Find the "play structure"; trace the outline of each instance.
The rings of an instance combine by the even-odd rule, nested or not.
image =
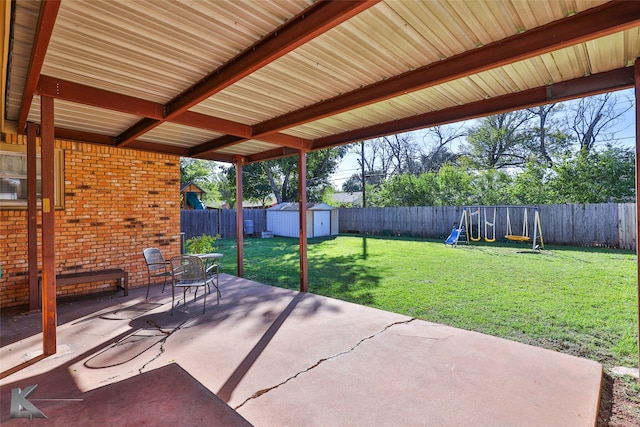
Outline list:
[[[468,214],[466,208],[463,208],[460,220],[457,224],[455,224],[450,234],[445,241],[445,245],[457,246],[460,241],[468,243],[470,237],[469,232]]]
[[[537,248],[544,249],[544,244],[541,227],[539,212],[538,208],[534,208],[534,226],[533,237],[530,237],[529,231],[528,214],[528,210],[525,206],[523,210],[522,233],[520,234],[513,234],[511,224],[510,212],[509,207],[506,208],[507,228],[505,238],[510,241],[523,242],[527,243],[532,242],[532,250],[536,250]]]
[[[483,237],[486,242],[495,242],[497,233],[496,221],[498,213],[498,207],[506,213],[504,228],[506,241],[525,243],[531,243],[533,251],[544,248],[544,244],[538,207],[524,206],[493,206],[493,211],[491,215],[491,207],[484,206],[482,210],[478,207],[464,207],[461,214],[460,221],[454,225],[452,231],[445,241],[446,245],[456,246],[461,242],[465,243],[482,241]],[[522,226],[521,233],[514,233],[512,225],[512,217],[517,225],[516,227]],[[530,233],[529,214],[530,209],[534,214],[532,223],[533,233]]]
[[[181,200],[181,209],[188,209],[203,210],[207,208],[202,199],[206,193],[198,186],[191,182],[181,184],[180,190]]]

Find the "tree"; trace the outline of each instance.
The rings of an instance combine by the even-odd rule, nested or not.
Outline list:
[[[357,192],[362,191],[362,173],[352,174],[343,184],[342,189],[343,192]],[[385,174],[381,171],[375,170],[365,174],[365,183],[367,186],[371,185],[376,187],[382,184]]]
[[[277,203],[298,201],[298,156],[292,156],[243,166],[243,199],[263,201],[269,196],[273,194]],[[308,153],[306,158],[307,168],[307,200],[311,202],[321,201],[326,187],[330,186],[329,180],[330,176],[337,169],[339,161],[345,154],[347,148],[337,147]],[[235,167],[229,167],[226,171],[228,192],[233,191],[233,195],[229,194],[227,200],[235,200]]]
[[[511,192],[511,188],[513,184],[513,178],[507,173],[503,171],[495,169],[486,169],[488,170],[478,171],[473,180],[473,194],[471,199],[466,203],[476,205],[502,205],[511,204],[513,200]]]
[[[530,131],[530,147],[531,153],[537,157],[550,168],[554,165],[554,161],[568,150],[572,142],[572,138],[561,128],[560,123],[555,117],[555,114],[564,107],[560,104],[553,103],[532,108],[528,110],[533,116],[537,123]]]
[[[371,194],[370,203],[375,205],[384,207],[395,206],[425,206],[434,205],[436,200],[437,188],[436,175],[433,173],[425,173],[420,175],[402,174],[393,176],[382,185],[377,193]]]
[[[361,174],[352,174],[343,184],[341,190],[344,192],[357,192],[362,191],[362,178]]]
[[[527,130],[528,123],[533,117],[527,109],[490,116],[483,119],[480,124],[469,131],[467,137],[466,154],[473,164],[479,169],[519,167],[525,163],[529,155],[527,144],[530,136]]]
[[[511,199],[512,203],[529,205],[549,203],[554,203],[554,194],[549,187],[549,183],[551,170],[541,163],[533,156],[527,162],[523,170],[515,177],[511,191]]]
[[[621,106],[620,99],[613,93],[609,92],[604,94],[583,98],[576,102],[571,110],[572,112],[572,117],[568,117],[569,126],[573,131],[582,151],[589,153],[593,150],[599,139],[612,130],[623,114],[631,108],[633,104],[631,103],[626,107]],[[609,139],[614,136],[609,135]]]
[[[632,149],[608,146],[604,151],[588,153],[583,150],[569,158],[554,168],[556,177],[549,183],[554,192],[557,203],[595,203],[628,202],[635,199],[635,157]]]
[[[473,179],[472,175],[467,171],[449,164],[446,164],[440,168],[436,175],[437,193],[434,204],[446,206],[456,206],[468,204],[474,194],[474,190],[472,185]]]
[[[445,163],[452,163],[457,159],[458,155],[450,150],[451,144],[456,140],[462,137],[465,133],[460,126],[456,128],[449,126],[436,126],[428,129],[427,130],[422,140],[429,138],[431,142],[427,152],[421,155],[422,172],[438,171]]]

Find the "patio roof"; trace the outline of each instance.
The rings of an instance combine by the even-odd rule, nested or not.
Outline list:
[[[300,0],[281,2],[220,1],[190,3],[148,0],[99,2],[16,0],[4,3],[5,39],[6,89],[2,108],[3,129],[24,133],[26,121],[40,123],[40,95],[55,98],[55,137],[230,162],[238,155],[246,162],[263,160],[494,113],[634,86],[633,64],[640,55],[640,10],[635,3],[598,0],[372,1],[335,2]]]
[[[242,164],[298,154],[299,202],[306,203],[306,173],[305,152],[386,135],[537,105],[636,86],[636,104],[640,77],[640,12],[637,2],[596,0],[334,1],[293,0],[285,2],[244,1],[182,2],[148,0],[128,1],[15,0],[2,3],[2,108],[0,118],[2,133],[27,133],[27,145],[34,147],[38,123],[41,138],[43,173],[41,232],[44,348],[46,355],[55,353],[55,218],[48,202],[53,199],[53,137],[111,146],[236,163],[236,201],[242,202]],[[306,222],[301,214],[300,229],[301,290],[307,290]],[[237,210],[236,232],[238,236],[238,276],[243,276],[242,209]],[[29,277],[37,276],[36,239],[30,238]],[[29,226],[35,228],[35,185],[29,196]]]

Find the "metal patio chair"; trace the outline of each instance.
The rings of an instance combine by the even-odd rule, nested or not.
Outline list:
[[[182,255],[171,258],[172,290],[172,303],[171,314],[173,314],[173,310],[175,303],[175,292],[176,288],[183,288],[183,299],[186,305],[186,289],[195,288],[194,301],[197,299],[197,292],[199,287],[204,287],[203,315],[205,313],[207,289],[212,285],[216,288],[217,300],[218,305],[221,296],[217,279],[217,265],[213,265],[207,269],[204,262],[200,257],[192,255]]]
[[[163,277],[164,281],[162,291],[163,294],[167,282],[167,278],[171,277],[170,265],[169,261],[166,261],[158,248],[147,248],[143,250],[143,255],[147,266],[148,276],[148,283],[146,295],[146,299],[148,296],[152,278]]]

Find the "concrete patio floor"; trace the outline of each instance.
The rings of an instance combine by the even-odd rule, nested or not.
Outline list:
[[[8,426],[32,423],[69,426],[104,425],[197,426],[236,425],[277,426],[595,426],[602,375],[602,366],[595,362],[501,339],[310,294],[303,294],[221,274],[222,299],[218,306],[213,292],[207,300],[206,314],[202,314],[202,298],[190,298],[170,315],[171,291],[160,294],[161,286],[154,286],[148,300],[144,300],[145,288],[133,288],[128,296],[97,297],[58,303],[58,352],[0,380],[1,423]],[[0,356],[2,372],[41,353],[40,314],[3,310]],[[37,384],[39,388],[27,398],[49,418],[32,421],[10,417],[11,390]]]

